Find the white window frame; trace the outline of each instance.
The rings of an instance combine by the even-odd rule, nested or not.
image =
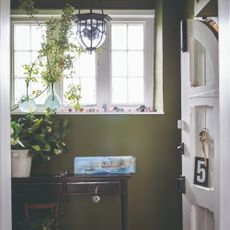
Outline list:
[[[154,20],[154,14],[152,10],[152,14],[146,15],[141,14],[137,15],[131,14],[123,15],[112,13],[110,15],[112,18],[112,23],[117,23],[121,22],[130,23],[140,23],[140,22],[144,24],[144,84],[144,102],[145,106],[152,107],[155,105],[153,103],[154,99],[153,95],[154,89],[153,81],[154,77]],[[98,79],[98,87],[102,87],[97,91],[97,97],[98,99],[97,104],[111,104],[111,82],[112,78],[111,73],[111,45],[110,40],[111,42],[111,23],[108,26],[108,33],[106,41],[104,45],[104,52],[100,53],[99,54],[98,76],[100,76]],[[139,106],[136,104],[130,105],[122,104],[118,104],[118,106],[126,107]],[[102,100],[106,97],[106,101]],[[109,72],[109,77],[107,76]]]
[[[155,10],[106,10],[106,14],[110,15],[112,22],[128,22],[132,23],[137,22],[137,23],[142,22],[144,23],[144,87],[144,105],[151,108],[154,108],[154,26]],[[110,37],[111,26],[109,23],[108,28],[107,38],[103,46],[104,47],[103,52],[99,52],[96,56],[96,105],[91,105],[99,107],[104,104],[111,105],[111,56],[110,50],[111,48],[109,42],[111,38]],[[39,20],[43,21],[51,15],[58,15],[61,11],[45,11],[40,13],[42,14]],[[28,23],[30,21],[24,16],[19,16],[15,14],[12,18],[12,24],[22,22]],[[62,100],[63,96],[63,89],[62,84],[57,84],[56,92]],[[138,105],[123,104],[121,105],[116,105],[128,108],[131,107],[137,107]],[[12,95],[11,105],[14,106],[14,98],[13,91],[12,89],[11,97]],[[14,77],[13,68],[12,64],[11,70],[12,78]],[[12,79],[12,83],[11,88],[13,89],[14,79]],[[12,45],[12,54],[13,52],[13,43]],[[12,61],[13,64],[13,58]]]

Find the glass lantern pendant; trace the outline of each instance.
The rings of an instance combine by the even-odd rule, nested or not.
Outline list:
[[[91,52],[90,53],[103,44],[106,38],[106,36],[107,22],[111,20],[111,18],[103,13],[103,9],[101,8],[102,13],[101,14],[92,12],[92,0],[90,0],[90,13],[88,13],[80,14],[80,8],[78,13],[74,18],[74,20],[77,25],[77,33],[76,31],[78,41],[82,47],[84,47],[87,51]]]

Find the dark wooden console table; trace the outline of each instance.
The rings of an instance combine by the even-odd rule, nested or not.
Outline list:
[[[121,222],[121,230],[127,230],[127,180],[129,177],[129,175],[90,176],[82,176],[70,175],[61,177],[57,177],[53,175],[46,175],[42,176],[37,176],[26,178],[12,178],[12,191],[13,213],[13,229],[18,229],[14,227],[14,220],[18,214],[22,217],[23,213],[18,210],[16,214],[14,210],[14,205],[19,206],[27,202],[37,202],[52,198],[60,201],[64,198],[69,196],[73,196],[86,195],[91,196],[95,194],[95,190],[99,196],[110,195],[120,195]]]

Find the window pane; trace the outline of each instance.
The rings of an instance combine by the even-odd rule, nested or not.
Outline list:
[[[122,50],[127,49],[127,26],[126,24],[122,25],[118,24],[112,24],[112,38],[111,36],[112,44],[112,49],[118,49]]]
[[[95,79],[93,78],[86,78],[81,80],[81,91],[82,99],[80,100],[80,104],[90,105],[92,104],[96,104],[96,86]]]
[[[144,104],[144,92],[143,88],[144,82],[144,24],[130,23],[125,22],[122,24],[112,24],[112,49],[129,49],[125,51],[118,51],[112,50],[112,103],[123,104],[131,104],[129,105]],[[122,38],[122,31],[124,36]]]
[[[128,103],[133,104],[142,104],[144,103],[143,96],[143,78],[129,78],[128,81]]]
[[[63,79],[63,93],[64,91],[63,96],[63,101],[67,104],[71,103],[64,97],[65,92],[69,91],[68,90],[69,85],[74,84],[80,84],[80,79],[78,78],[65,78],[67,79]],[[81,99],[80,102],[81,104]]]
[[[112,81],[112,104],[123,104],[127,103],[127,79],[125,78],[113,78]]]
[[[72,79],[70,78],[68,79],[64,79],[63,82],[63,100],[66,104],[68,101],[65,97],[66,96],[64,96],[68,89],[68,86],[73,83]]]
[[[30,50],[30,25],[14,25],[14,49],[17,50]]]
[[[15,70],[15,74],[16,78],[18,76],[25,76],[23,68],[24,63],[25,64],[30,64],[30,53],[28,52],[15,52],[14,65],[15,67],[14,72]]]
[[[25,80],[23,79],[15,79],[14,89],[15,103],[18,103],[22,96],[26,95],[26,87]]]
[[[134,25],[130,24],[128,27],[128,49],[139,50],[143,50],[144,45],[143,40],[144,35],[143,32],[143,25]]]
[[[143,76],[144,74],[143,61],[144,63],[143,56],[143,52],[141,51],[130,51],[132,52],[128,52],[128,75],[131,76]]]
[[[32,94],[32,92],[38,90],[42,91],[46,88],[45,87],[41,82],[39,78],[38,77],[38,82],[31,82],[30,85],[29,94]],[[48,94],[48,91],[47,90],[40,95],[40,96],[35,99],[35,102],[38,104],[44,104],[46,98]]]
[[[82,97],[80,101],[80,104],[89,105],[95,105],[96,103],[96,54],[94,53],[91,54],[87,53],[82,53],[76,60],[74,64],[75,68],[75,72],[73,76],[75,77],[71,78],[67,78],[63,79],[63,90],[64,94],[68,89],[68,85],[72,83],[81,85],[81,95]],[[64,98],[63,98],[66,104],[70,103]]]
[[[43,40],[42,35],[43,35],[45,31],[45,27],[42,27],[42,28],[39,26],[32,25],[31,28],[31,49],[34,50],[39,50],[41,47],[41,43]]]
[[[80,55],[80,67],[79,65],[80,72],[80,76],[87,76],[87,77],[91,76],[95,76],[95,53],[90,54],[86,53],[84,53]]]
[[[123,51],[116,51],[112,52],[112,76],[127,76],[127,52]]]
[[[31,52],[31,63],[34,63],[36,60],[39,61],[37,60],[39,53],[35,51],[36,52]]]

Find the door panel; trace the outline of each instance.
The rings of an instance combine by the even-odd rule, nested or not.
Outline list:
[[[213,90],[218,89],[218,55],[217,35],[213,33],[207,25],[197,20],[187,20],[187,38],[189,58],[189,64],[190,68],[189,69],[190,83],[189,92],[190,96],[195,97],[205,96],[208,92],[209,94],[213,92]]]
[[[215,230],[214,223],[214,219],[213,212],[211,212],[207,209],[200,207],[201,206],[192,205],[192,214],[191,212],[192,220],[192,224],[191,229],[194,230]]]

